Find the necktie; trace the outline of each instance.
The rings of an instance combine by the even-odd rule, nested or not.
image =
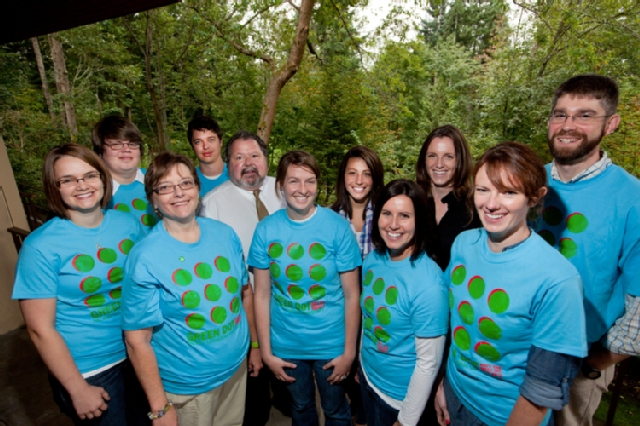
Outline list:
[[[253,194],[256,200],[256,207],[258,219],[260,221],[265,217],[269,215],[269,213],[267,209],[262,201],[259,197],[260,191],[262,190],[254,190]]]

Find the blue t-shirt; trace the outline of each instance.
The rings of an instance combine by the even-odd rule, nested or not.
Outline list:
[[[445,274],[449,289],[450,325],[452,340],[447,368],[447,378],[462,403],[485,424],[505,424],[519,395],[519,387],[523,383],[529,351],[532,345],[551,352],[580,357],[586,356],[587,352],[584,312],[582,305],[582,284],[577,270],[535,233],[519,245],[504,252],[494,253],[489,249],[486,230],[482,228],[460,233],[452,248],[451,260]]]
[[[113,209],[129,213],[135,217],[140,222],[145,233],[148,233],[151,228],[157,223],[158,219],[154,213],[152,204],[147,201],[144,184],[136,180],[131,183],[124,185],[119,185],[118,189],[111,199],[107,206],[108,209]],[[146,173],[146,169],[141,169],[142,173]]]
[[[280,210],[260,221],[254,234],[247,263],[252,267],[270,270],[271,284],[270,320],[271,324],[270,340],[273,354],[280,358],[303,359],[325,359],[334,358],[344,353],[345,335],[345,301],[339,273],[350,271],[361,265],[360,249],[348,222],[331,210],[317,206],[315,214],[307,221],[295,222],[288,218],[286,209]]]
[[[195,243],[183,243],[170,236],[162,225],[156,226],[132,251],[125,268],[122,317],[124,330],[135,330],[153,327],[152,346],[156,356],[160,374],[165,390],[172,393],[192,395],[207,392],[221,385],[230,378],[246,357],[249,344],[249,330],[241,298],[242,286],[249,282],[239,239],[232,228],[218,221],[205,218],[197,218],[200,229],[200,240]]]
[[[363,272],[361,304],[363,317],[362,366],[372,384],[389,396],[397,400],[404,400],[416,363],[415,338],[431,338],[446,334],[448,326],[447,290],[444,283],[441,270],[436,263],[424,254],[412,263],[409,258],[392,262],[387,254],[382,255],[375,251],[367,256],[362,268]]]
[[[21,249],[16,271],[13,299],[56,299],[55,327],[64,339],[79,370],[82,374],[96,370],[125,358],[126,354],[121,327],[121,289],[124,263],[132,247],[142,236],[141,225],[130,215],[108,209],[100,226],[95,228],[81,227],[66,219],[55,218],[47,222],[28,236]]]
[[[226,163],[224,163],[223,171],[217,178],[213,179],[209,178],[202,173],[199,166],[195,169],[199,178],[200,184],[200,190],[199,195],[201,199],[209,192],[218,186],[225,182],[229,180],[228,167]]]
[[[584,307],[586,315],[589,344],[598,341],[624,313],[624,294],[640,296],[640,181],[619,167],[613,165],[591,179],[569,184],[549,178],[549,193],[545,198],[545,206],[537,227],[540,235],[568,259],[579,270],[584,286]],[[550,177],[550,164],[546,170]]]

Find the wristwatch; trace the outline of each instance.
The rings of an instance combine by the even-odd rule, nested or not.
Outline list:
[[[585,361],[583,361],[582,366],[582,374],[587,378],[591,380],[595,380],[601,377],[601,371],[594,368]]]

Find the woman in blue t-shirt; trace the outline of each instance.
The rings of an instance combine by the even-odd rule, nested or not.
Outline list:
[[[231,227],[218,221],[195,216],[199,201],[199,180],[193,163],[185,155],[164,152],[155,157],[145,176],[145,188],[147,196],[161,220],[133,250],[125,267],[125,278],[123,286],[123,326],[130,358],[146,394],[151,409],[149,417],[164,425],[232,425],[241,424],[244,415],[247,374],[257,375],[262,366],[257,344],[252,302],[253,295],[242,253],[240,240]]]
[[[547,193],[545,168],[535,152],[526,146],[515,142],[505,142],[490,148],[479,160],[474,169],[473,201],[484,227],[461,233],[453,245],[450,264],[445,273],[449,294],[451,344],[444,383],[439,386],[436,404],[439,424],[468,425],[547,425],[552,410],[558,410],[568,402],[570,385],[587,350],[581,279],[577,270],[558,252],[527,226],[527,217]]]
[[[44,190],[50,209],[56,216],[28,236],[23,244],[17,265],[13,297],[19,300],[29,334],[49,371],[54,398],[62,410],[77,425],[92,425],[111,426],[147,424],[144,396],[128,362],[121,329],[120,301],[124,262],[134,244],[141,238],[142,228],[131,215],[112,210],[104,210],[111,197],[111,176],[105,164],[95,153],[80,145],[68,144],[51,149],[45,157],[43,172]]]
[[[342,382],[348,375],[356,353],[356,339],[360,320],[358,270],[361,263],[360,250],[348,222],[334,212],[315,204],[320,169],[314,158],[304,151],[292,151],[282,156],[276,172],[277,187],[286,203],[287,207],[263,219],[258,225],[254,234],[247,263],[253,268],[256,288],[256,317],[262,358],[278,380],[285,382],[292,398],[292,425],[309,426],[317,425],[314,374],[327,424],[351,426],[351,417]]]
[[[396,180],[386,185],[378,196],[374,210],[372,237],[375,250],[368,255],[363,266],[363,287],[361,300],[363,337],[362,341],[360,381],[367,426],[416,425],[425,406],[442,360],[447,329],[447,297],[441,271],[431,257],[437,248],[424,220],[415,220],[425,216],[427,208],[426,194],[414,181]]]

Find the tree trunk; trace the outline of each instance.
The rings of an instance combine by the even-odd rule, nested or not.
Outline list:
[[[31,41],[33,48],[35,54],[37,67],[40,74],[43,93],[47,105],[51,120],[54,126],[57,127],[58,123],[56,114],[55,113],[53,105],[53,101],[50,93],[46,74],[43,62],[42,56],[37,37],[31,37]]]
[[[166,108],[164,98],[159,99],[153,81],[152,67],[151,64],[153,52],[153,28],[151,22],[151,12],[146,12],[147,17],[146,36],[145,53],[144,51],[145,65],[146,83],[152,102],[157,131],[159,148],[161,152],[166,151],[170,141],[167,129]]]
[[[49,34],[48,38],[52,57],[54,65],[54,77],[58,94],[62,95],[63,99],[65,115],[65,123],[72,136],[72,139],[75,140],[77,135],[77,124],[75,110],[70,98],[71,98],[71,92],[62,45],[59,40],[55,37],[55,34]]]
[[[311,17],[315,0],[302,0],[298,14],[298,21],[295,38],[291,47],[287,61],[283,68],[272,77],[269,84],[263,100],[263,105],[257,132],[260,137],[268,144],[269,139],[275,117],[277,102],[282,89],[285,85],[297,71],[303,58],[306,44],[308,37]]]

